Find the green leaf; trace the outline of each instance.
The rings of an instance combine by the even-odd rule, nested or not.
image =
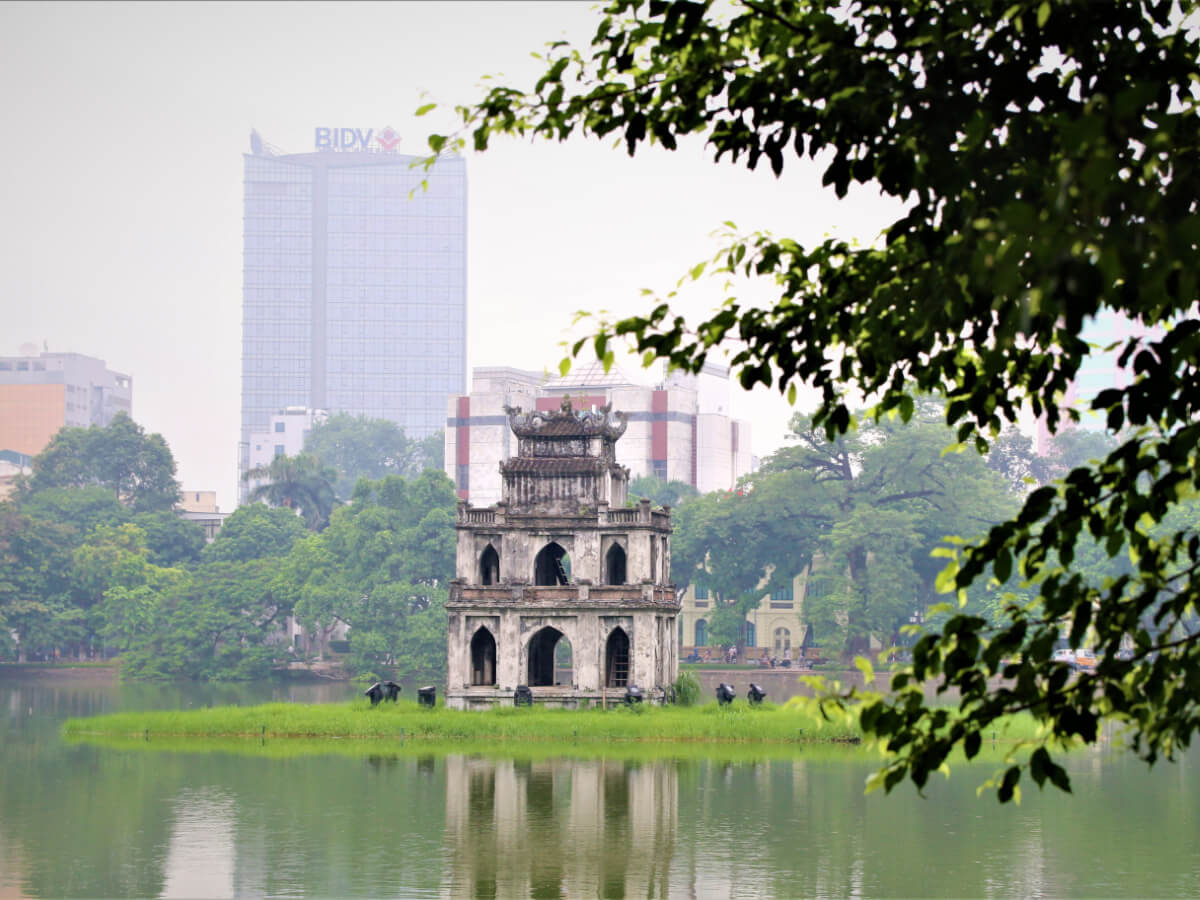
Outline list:
[[[421,106],[416,110],[415,115],[418,117],[424,116],[431,111],[436,108],[437,104],[435,103],[428,103]]]
[[[1051,5],[1048,0],[1044,0],[1038,8],[1037,17],[1037,24],[1040,29],[1045,25],[1049,18],[1051,13]]]

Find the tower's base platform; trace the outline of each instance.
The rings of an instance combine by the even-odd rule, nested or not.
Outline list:
[[[579,709],[606,705],[610,707],[624,703],[625,688],[593,689],[577,689],[565,686],[530,687],[534,704],[548,708],[565,709]],[[515,690],[488,686],[478,686],[446,692],[445,699],[446,708],[464,710],[484,710],[499,706],[515,706]],[[666,691],[660,688],[642,688],[643,702],[660,705],[666,702]]]

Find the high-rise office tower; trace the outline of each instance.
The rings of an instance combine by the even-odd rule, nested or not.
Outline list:
[[[392,419],[411,437],[422,438],[444,426],[446,397],[465,390],[466,298],[466,171],[462,158],[441,159],[431,170],[410,167],[415,158],[394,152],[399,139],[391,129],[316,128],[314,153],[281,154],[252,132],[250,153],[244,156],[244,239],[241,470],[247,469],[252,436],[269,430],[272,415],[292,406]]]

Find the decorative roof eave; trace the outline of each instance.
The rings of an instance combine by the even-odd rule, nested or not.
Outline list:
[[[551,438],[574,438],[599,436],[614,442],[624,434],[628,423],[626,413],[612,411],[611,403],[594,410],[574,411],[569,395],[564,397],[560,409],[556,411],[539,411],[523,412],[521,407],[504,407],[513,433],[522,438],[546,437]]]
[[[500,463],[501,473],[517,473],[539,475],[564,475],[581,474],[599,475],[613,468],[602,459],[591,457],[513,457]]]

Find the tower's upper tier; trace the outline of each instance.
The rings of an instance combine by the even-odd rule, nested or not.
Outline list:
[[[574,411],[569,397],[564,397],[560,410],[523,412],[520,408],[505,407],[511,429],[518,438],[518,455],[501,463],[504,500],[512,511],[536,509],[557,514],[575,514],[582,506],[595,510],[601,501],[615,507],[625,503],[629,471],[616,463],[615,444],[627,427],[625,413],[613,412],[610,404],[591,410]]]

